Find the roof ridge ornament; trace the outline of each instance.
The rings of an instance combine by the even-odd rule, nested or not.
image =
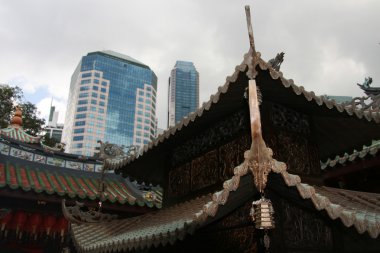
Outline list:
[[[251,64],[248,64],[249,69],[247,72],[247,76],[251,79],[255,79],[258,73],[256,69],[256,67],[259,63],[260,53],[256,52],[254,40],[254,36],[253,31],[251,19],[250,8],[247,4],[245,7],[247,25],[249,40],[250,45],[250,49],[248,54],[251,54],[252,60],[251,59]]]
[[[17,105],[15,108],[15,112],[13,117],[12,118],[10,122],[12,126],[20,128],[21,126],[22,128],[22,122],[23,124],[22,117],[22,112],[21,108]]]
[[[271,201],[264,196],[264,190],[266,187],[268,175],[271,171],[275,169],[275,161],[273,158],[273,153],[271,149],[267,147],[262,135],[261,119],[259,105],[260,103],[258,94],[260,93],[257,88],[255,79],[258,73],[256,67],[259,63],[260,54],[256,52],[255,46],[249,6],[245,6],[248,32],[250,43],[250,51],[252,59],[248,67],[247,75],[249,79],[248,88],[248,100],[250,117],[251,131],[251,137],[252,141],[250,149],[245,152],[244,155],[245,160],[242,166],[253,173],[253,180],[257,190],[261,193],[261,199],[257,201],[253,201],[250,213],[251,218],[254,223],[256,228],[264,230],[264,234],[263,241],[266,252],[269,252],[270,240],[267,230],[275,228],[274,215],[274,210]]]

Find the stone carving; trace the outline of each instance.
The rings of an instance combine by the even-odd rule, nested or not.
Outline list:
[[[357,85],[364,90],[369,89],[367,88],[371,88],[370,86],[372,83],[373,79],[370,77],[366,77],[364,82],[362,83],[364,84],[360,84],[358,83]]]
[[[379,111],[380,109],[380,87],[371,87],[372,81],[373,81],[371,77],[367,77],[363,83],[364,84],[357,84],[365,93],[368,96],[361,97],[357,97],[353,98],[350,102],[343,103],[342,105],[347,107],[351,107],[362,110],[374,110]]]
[[[100,148],[99,157],[102,159],[111,159],[117,157],[124,156],[125,154],[123,148],[115,144],[112,144],[107,142],[103,142],[99,140],[98,143],[100,143]]]
[[[271,59],[268,63],[272,66],[272,68],[278,71],[280,70],[280,67],[282,63],[284,60],[284,52],[280,52],[282,53],[278,53],[275,58]]]

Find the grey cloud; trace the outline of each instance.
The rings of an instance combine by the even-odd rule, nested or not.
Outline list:
[[[60,1],[25,1],[4,1],[0,7],[0,82],[6,82],[17,76],[22,76],[34,83],[52,92],[58,90],[62,97],[67,95],[71,75],[82,56],[91,51],[110,49],[132,56],[150,66],[158,75],[158,114],[160,127],[166,127],[167,82],[170,71],[177,59],[193,61],[200,73],[201,91],[201,102],[207,100],[211,94],[216,92],[218,86],[224,84],[226,76],[232,74],[236,65],[239,65],[248,49],[248,40],[245,17],[244,5],[248,3],[251,8],[256,47],[267,61],[280,51],[285,51],[285,61],[282,68],[285,77],[294,79],[296,83],[319,94],[351,95],[356,96],[362,94],[355,84],[369,75],[373,77],[374,84],[380,86],[380,74],[378,70],[380,47],[380,19],[378,15],[380,2],[374,0],[304,1],[300,0],[282,1],[231,1],[227,0],[213,1],[202,0],[192,1]]]

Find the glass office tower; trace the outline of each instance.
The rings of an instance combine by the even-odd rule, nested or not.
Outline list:
[[[141,147],[146,144],[156,136],[157,127],[156,110],[156,100],[157,78],[154,72],[146,65],[128,56],[111,51],[91,52],[82,58],[72,76],[62,141],[66,144],[66,152],[89,156],[93,155],[98,144],[98,140],[115,144],[127,146],[134,145]]]
[[[199,74],[192,62],[181,61],[177,61],[174,67],[171,72],[169,80],[168,117],[168,127],[174,126],[178,122],[184,117],[198,109],[199,105]]]

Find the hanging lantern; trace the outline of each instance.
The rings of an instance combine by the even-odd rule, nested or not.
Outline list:
[[[13,213],[11,212],[9,213],[0,220],[0,225],[2,236],[7,237],[8,229],[11,223],[11,221],[13,217]]]
[[[56,217],[52,215],[49,215],[45,217],[43,223],[44,233],[45,231],[48,236],[49,236],[51,231],[53,227],[56,222]]]
[[[14,216],[13,219],[16,232],[16,237],[20,239],[21,239],[22,235],[22,230],[23,232],[24,225],[27,219],[27,214],[25,212],[21,211],[17,211]]]
[[[272,204],[270,200],[263,197],[260,200],[252,202],[252,205],[250,214],[252,219],[255,223],[255,227],[258,229],[272,229],[275,227],[274,216],[273,218],[274,212],[274,210]]]
[[[62,240],[63,240],[66,230],[67,232],[68,226],[68,222],[65,217],[61,216],[63,217],[58,218],[55,225],[55,232],[59,232],[58,233],[60,236]]]
[[[252,202],[252,205],[250,213],[252,220],[255,224],[256,229],[261,229],[265,231],[265,234],[263,240],[264,246],[266,250],[266,252],[269,252],[270,240],[269,236],[268,235],[268,230],[274,228],[275,224],[273,214],[274,216],[274,210],[272,204],[270,200],[265,198],[266,197],[262,197],[260,200]]]
[[[37,229],[40,225],[42,221],[42,219],[41,214],[37,213],[35,213],[31,215],[28,222],[29,227],[28,231],[34,236],[34,240],[38,239],[37,238]]]

